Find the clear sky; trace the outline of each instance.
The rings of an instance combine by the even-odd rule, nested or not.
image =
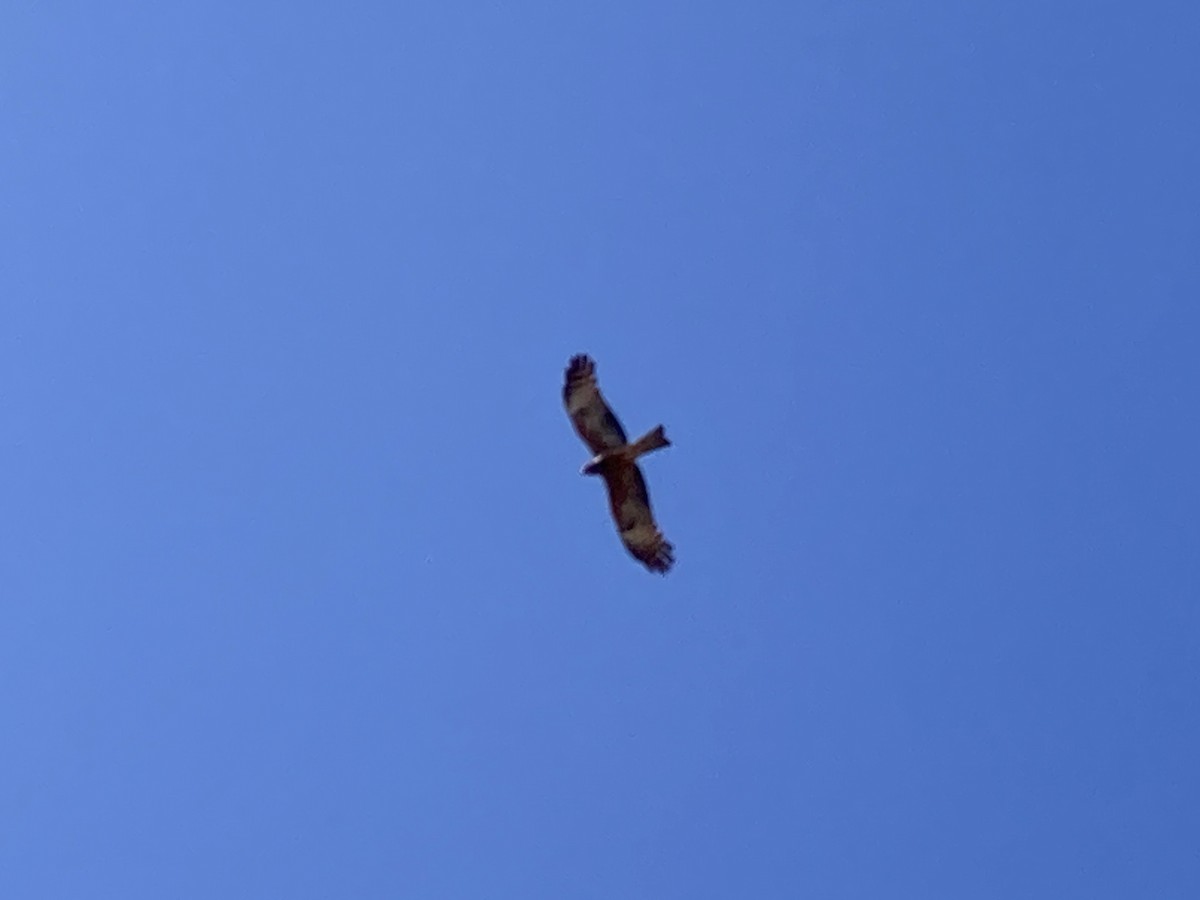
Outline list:
[[[311,898],[733,900],[744,898],[1194,898],[1200,895],[1200,119],[1200,8],[1194,3],[511,2],[15,2],[0,12],[0,887],[4,898]],[[562,368],[576,351],[596,358],[602,387],[632,434],[662,422],[675,445],[644,464],[657,514],[679,560],[664,579],[626,556],[561,405]]]

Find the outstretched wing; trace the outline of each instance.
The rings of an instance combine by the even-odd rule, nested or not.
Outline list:
[[[644,477],[636,464],[615,462],[606,466],[603,472],[608,491],[612,515],[621,539],[630,553],[652,571],[666,573],[674,563],[673,546],[667,542],[655,523]]]
[[[595,364],[586,354],[572,357],[565,372],[565,382],[563,392],[565,407],[577,432],[594,454],[625,445],[628,440],[620,422],[605,401],[599,390],[595,375]]]

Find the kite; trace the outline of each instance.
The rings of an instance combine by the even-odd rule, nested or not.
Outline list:
[[[636,460],[643,455],[672,445],[665,435],[663,426],[659,425],[632,443],[628,442],[624,429],[600,392],[595,375],[595,362],[585,354],[572,357],[566,370],[563,394],[566,410],[579,436],[595,456],[581,468],[581,474],[602,476],[606,484],[612,516],[621,539],[630,554],[652,571],[665,574],[674,563],[674,548],[664,537],[655,523],[645,480]]]

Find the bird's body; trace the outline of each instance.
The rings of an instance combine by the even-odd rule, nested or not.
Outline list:
[[[577,355],[571,359],[566,370],[563,394],[565,407],[579,436],[595,455],[581,470],[581,474],[602,476],[607,487],[612,515],[622,541],[630,553],[652,571],[666,573],[674,563],[673,546],[664,539],[654,520],[644,477],[636,461],[641,456],[670,445],[661,424],[630,444],[621,424],[600,393],[595,376],[595,363],[586,355]]]

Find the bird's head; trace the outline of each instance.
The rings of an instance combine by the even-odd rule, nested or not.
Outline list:
[[[584,465],[580,471],[580,475],[593,476],[602,474],[602,470],[606,459],[603,455],[597,455]]]

